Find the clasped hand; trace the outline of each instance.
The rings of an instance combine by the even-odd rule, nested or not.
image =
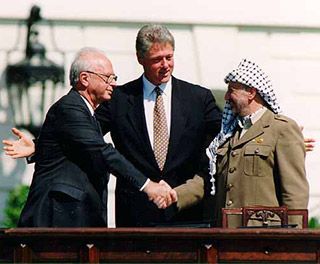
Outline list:
[[[150,181],[144,189],[144,190],[147,194],[150,201],[152,201],[156,204],[159,209],[164,209],[171,205],[173,203],[177,202],[177,194],[175,190],[170,187],[170,185],[163,180],[162,180],[158,183],[151,181]]]

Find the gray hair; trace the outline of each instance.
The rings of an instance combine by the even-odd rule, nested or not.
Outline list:
[[[78,51],[71,65],[69,74],[70,86],[75,87],[79,80],[79,76],[81,72],[85,71],[92,70],[92,68],[98,65],[104,63],[100,60],[95,58],[98,54],[99,55],[105,56],[104,52],[98,49],[90,47],[85,47]]]
[[[175,42],[173,36],[168,29],[164,26],[162,25],[152,24],[150,25],[146,25],[141,28],[138,33],[136,39],[136,50],[138,57],[139,57],[143,58],[150,48],[154,43],[169,43],[172,47],[174,51],[175,46]]]

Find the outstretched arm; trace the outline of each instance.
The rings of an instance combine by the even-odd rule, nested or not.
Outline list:
[[[22,132],[16,128],[12,128],[12,133],[19,138],[16,140],[8,140],[6,139],[2,141],[4,145],[3,149],[5,150],[5,154],[13,158],[22,158],[31,156],[35,151],[35,145],[33,141],[29,138]]]

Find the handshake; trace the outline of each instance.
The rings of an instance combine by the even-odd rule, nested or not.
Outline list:
[[[164,209],[168,207],[173,203],[177,202],[177,194],[175,190],[171,188],[171,186],[163,180],[162,180],[158,183],[151,181],[147,184],[143,190],[148,196],[149,200],[154,202],[157,206],[160,209]]]
[[[170,187],[170,185],[163,180],[158,183],[151,181],[147,184],[143,190],[148,196],[149,200],[155,203],[159,209],[165,209],[173,203],[177,202],[177,194],[175,190]],[[3,140],[5,154],[14,158],[18,158],[31,156],[35,151],[35,147],[34,142],[23,133],[19,130],[15,128],[12,129],[13,134],[17,136],[19,139],[14,141],[10,140]]]

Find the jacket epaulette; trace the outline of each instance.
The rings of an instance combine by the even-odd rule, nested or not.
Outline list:
[[[289,118],[283,115],[277,114],[273,117],[277,120],[284,121],[285,122],[289,122]]]

